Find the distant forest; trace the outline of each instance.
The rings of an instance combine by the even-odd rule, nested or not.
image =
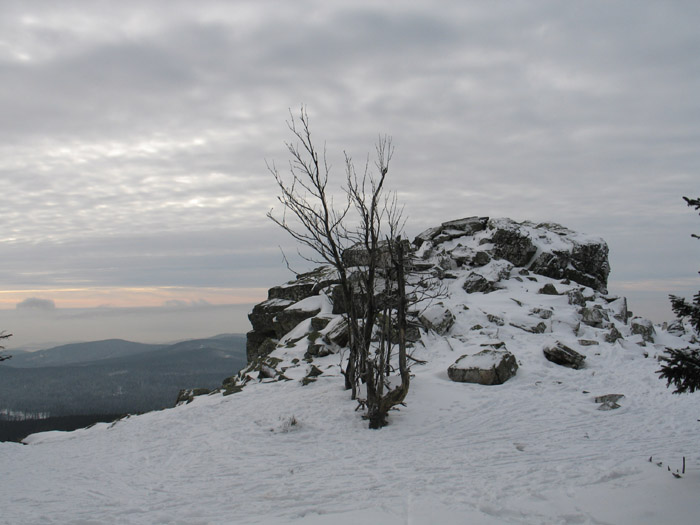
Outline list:
[[[100,421],[110,421],[121,415],[141,413],[174,406],[180,389],[193,388],[217,389],[225,378],[235,374],[246,364],[245,335],[234,334],[207,339],[187,341],[167,346],[145,345],[141,348],[125,341],[115,340],[58,347],[34,356],[23,355],[16,361],[19,366],[12,366],[12,360],[4,361],[0,367],[0,440],[16,440],[18,435],[53,429],[69,430]]]

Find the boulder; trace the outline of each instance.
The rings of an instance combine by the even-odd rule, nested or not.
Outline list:
[[[305,358],[321,357],[325,357],[334,353],[333,350],[326,345],[322,343],[314,342],[309,342],[307,349],[304,355]]]
[[[348,345],[349,339],[349,327],[347,321],[344,319],[341,320],[332,325],[324,336],[324,341],[330,344],[334,344],[342,348]]]
[[[498,288],[495,282],[491,281],[479,274],[475,273],[471,273],[466,279],[463,288],[466,293],[489,293],[498,289]]]
[[[568,300],[569,305],[586,306],[586,300],[583,295],[582,291],[578,289],[574,289],[567,292]]]
[[[431,330],[440,335],[446,335],[455,323],[455,317],[449,309],[442,303],[436,303],[431,305],[419,314],[419,319],[422,324],[427,330]]]
[[[611,344],[616,342],[617,340],[622,339],[623,339],[623,337],[619,330],[614,326],[612,326],[609,331],[604,337],[605,341],[606,342]]]
[[[581,320],[586,325],[597,328],[603,328],[609,324],[609,318],[606,312],[598,305],[591,308],[585,307],[580,310]]]
[[[448,368],[448,376],[452,381],[459,382],[475,383],[485,385],[495,385],[502,384],[515,375],[518,368],[516,360],[512,353],[504,349],[487,348],[472,355],[464,355]]]
[[[599,396],[595,397],[594,402],[602,404],[597,409],[604,411],[620,408],[620,406],[617,402],[621,399],[625,397],[623,394],[605,394],[607,395]]]
[[[493,314],[488,314],[487,312],[486,316],[489,322],[498,326],[504,326],[505,322],[503,318]]]
[[[653,324],[650,320],[639,317],[636,317],[632,319],[630,326],[632,334],[640,334],[645,342],[654,342],[654,337],[656,333]]]
[[[548,295],[559,295],[559,293],[554,285],[550,283],[546,283],[537,293],[539,294]]]
[[[627,324],[629,316],[629,312],[627,304],[627,301],[625,297],[619,298],[605,298],[606,301],[608,301],[608,309],[613,312],[613,317],[617,320],[625,324]]]
[[[534,308],[529,312],[533,315],[535,315],[542,319],[546,320],[551,318],[553,315],[553,310],[550,309]]]
[[[419,234],[413,241],[414,246],[420,247],[426,242],[432,241],[436,244],[467,235],[472,235],[485,229],[488,222],[488,217],[469,217],[465,218],[446,222],[437,227],[430,228]]]
[[[575,369],[583,368],[586,357],[560,342],[558,340],[554,346],[544,348],[543,352],[547,360],[559,365]]]
[[[491,261],[491,257],[484,251],[478,251],[472,260],[472,264],[475,266],[484,266]]]

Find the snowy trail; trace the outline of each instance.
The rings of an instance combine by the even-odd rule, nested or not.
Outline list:
[[[406,407],[392,415],[392,425],[379,431],[368,431],[337,377],[323,377],[306,388],[295,382],[254,385],[233,396],[199,398],[192,404],[78,432],[34,435],[31,445],[1,444],[0,455],[3,475],[1,523],[258,523],[299,521],[335,522],[354,519],[366,512],[380,521],[423,523],[438,515],[447,523],[458,523],[469,514],[476,523],[603,523],[655,523],[670,512],[682,524],[700,510],[697,402],[692,396],[672,396],[652,374],[655,363],[640,356],[632,358],[620,347],[617,358],[609,355],[582,372],[540,365],[536,373],[524,372],[498,388],[451,383],[435,365],[418,366]],[[597,411],[591,396],[609,392],[613,383],[627,395],[623,408],[608,412]],[[639,511],[626,510],[629,520],[605,520],[620,510],[611,498],[633,502]],[[679,467],[684,454],[689,468],[684,479],[675,479],[666,470],[666,462]],[[626,375],[616,378],[609,360],[626,362]],[[662,469],[648,462],[649,455],[665,463]],[[292,415],[299,424],[289,426]]]

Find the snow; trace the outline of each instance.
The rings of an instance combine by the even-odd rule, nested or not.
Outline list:
[[[477,354],[461,356],[455,363],[455,367],[461,369],[469,369],[476,368],[486,370],[497,366],[503,357],[503,353],[491,350],[486,351],[482,348],[476,347]]]
[[[700,510],[700,454],[697,448],[698,422],[697,397],[672,395],[654,373],[659,364],[642,355],[641,347],[616,345],[603,356],[590,353],[586,370],[569,370],[549,363],[532,352],[515,352],[524,363],[515,378],[497,387],[451,383],[444,369],[459,356],[442,343],[419,353],[418,358],[437,353],[428,365],[417,366],[405,409],[392,413],[390,427],[370,432],[342,387],[342,379],[332,367],[314,383],[302,387],[298,381],[252,384],[235,395],[199,397],[191,404],[70,433],[54,432],[30,436],[27,445],[0,443],[3,486],[0,492],[1,523],[356,523],[360,520],[373,523],[694,523]],[[625,394],[619,410],[599,412],[593,397],[617,391]],[[684,455],[688,466],[684,477],[676,480],[666,468],[679,469]]]
[[[689,342],[657,327],[653,344],[631,333],[631,326],[613,318],[622,305],[585,288],[589,308],[599,304],[625,338],[612,344],[605,342],[606,329],[586,326],[565,293],[578,286],[536,275],[536,281],[503,278],[496,292],[467,294],[461,289],[468,270],[457,270],[457,279],[446,281],[449,294],[442,302],[457,318],[447,337],[425,332],[413,355],[427,364],[415,364],[406,406],[391,413],[388,427],[370,431],[344,387],[337,353],[313,361],[324,374],[303,387],[302,382],[312,366],[303,360],[311,320],[305,320],[287,335],[273,355],[290,381],[250,381],[239,394],[199,396],[192,403],[70,433],[52,432],[30,436],[24,445],[0,442],[0,524],[224,524],[346,524],[367,523],[400,524],[629,524],[696,523],[700,508],[699,394],[674,395],[657,376],[658,356],[666,347],[683,348]],[[503,342],[520,364],[516,375],[501,386],[486,386],[449,381],[446,369],[465,353],[471,354],[494,342]],[[576,371],[547,361],[541,349],[558,341],[586,356],[585,367]],[[616,409],[601,411],[595,397],[623,393]],[[331,313],[325,295],[305,300],[303,306]],[[503,263],[496,261],[482,271],[494,278],[503,273]],[[556,296],[536,294],[548,282],[565,295]],[[537,335],[521,328],[545,322],[546,332]],[[667,469],[680,470],[685,456],[686,472],[678,479]],[[329,332],[340,321],[336,316],[322,332]],[[534,309],[554,311],[546,320]]]

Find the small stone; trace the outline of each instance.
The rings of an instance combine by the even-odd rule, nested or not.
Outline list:
[[[594,340],[579,339],[578,342],[581,346],[590,346],[599,345],[599,342]]]
[[[625,397],[624,394],[605,394],[607,395],[598,396],[594,398],[594,402],[597,403],[603,403],[610,402],[615,403],[621,399]]]
[[[550,283],[546,283],[538,292],[538,294],[553,295],[559,295],[559,293],[554,285]]]

